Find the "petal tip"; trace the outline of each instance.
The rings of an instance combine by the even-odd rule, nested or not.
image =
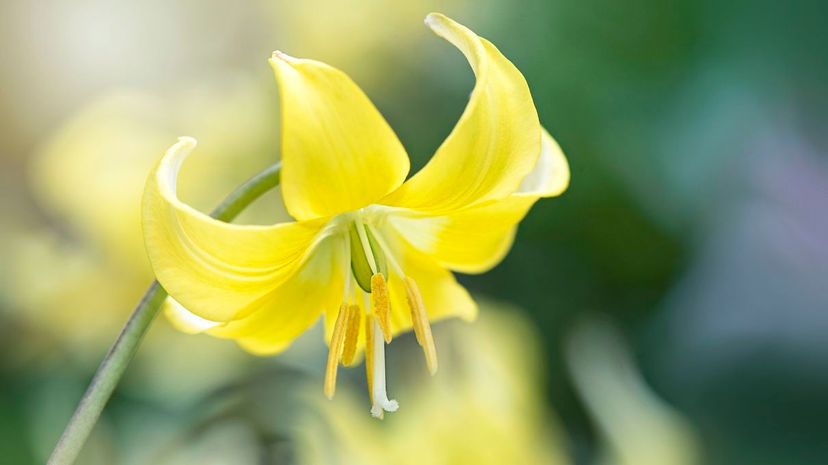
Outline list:
[[[178,302],[171,297],[167,297],[163,304],[163,310],[170,324],[176,329],[187,334],[197,334],[202,333],[220,324],[220,323],[203,318],[189,311]]]
[[[298,58],[291,56],[279,50],[277,50],[272,53],[270,60],[273,64],[273,62],[295,63],[300,60]]]
[[[180,136],[177,143],[175,144],[175,148],[182,149],[191,149],[197,147],[197,140],[190,136]]]
[[[430,29],[434,30],[445,27],[446,23],[454,22],[449,18],[442,13],[434,12],[430,12],[425,18],[424,22]]]
[[[428,14],[427,14],[424,21],[426,25],[430,26],[439,21],[447,17],[441,13],[436,12],[432,12]]]

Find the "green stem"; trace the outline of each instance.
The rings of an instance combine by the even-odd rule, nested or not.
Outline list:
[[[49,459],[48,465],[70,465],[75,461],[129,363],[135,354],[142,339],[158,312],[167,295],[166,291],[155,280],[151,285],[135,309],[113,345],[105,356]],[[236,189],[216,208],[211,212],[211,216],[222,221],[229,222],[254,201],[280,183],[280,162],[267,168],[247,181]]]

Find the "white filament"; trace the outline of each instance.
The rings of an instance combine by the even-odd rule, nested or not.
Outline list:
[[[386,387],[385,364],[385,342],[382,336],[382,331],[376,319],[374,319],[373,357],[373,369],[372,404],[371,413],[373,417],[379,418],[383,415],[383,411],[390,412],[394,412],[398,410],[399,406],[395,400],[389,400],[387,396]]]
[[[368,239],[364,226],[360,220],[355,223],[361,245],[363,249],[363,253],[367,260],[371,269],[372,273],[377,273],[379,271],[371,248]]]
[[[373,236],[378,242],[388,261],[392,266],[394,270],[400,277],[404,278],[405,276],[399,263],[396,259],[390,248],[382,235],[369,225],[366,225],[366,228],[370,230]]]

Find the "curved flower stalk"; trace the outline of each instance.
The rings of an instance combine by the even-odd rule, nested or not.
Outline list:
[[[108,400],[138,348],[141,341],[162,305],[171,302],[165,290],[155,280],[138,304],[121,332],[100,365],[53,451],[48,461],[49,465],[73,464]],[[219,221],[230,221],[260,196],[279,184],[280,164],[276,164],[259,173],[235,190],[211,213],[211,217]]]
[[[296,221],[266,226],[240,226],[216,221],[185,204],[175,195],[178,170],[197,142],[184,137],[166,153],[149,179],[145,191],[143,218],[145,241],[157,279],[178,303],[168,307],[167,314],[184,330],[233,339],[250,352],[263,355],[281,352],[324,313],[329,354],[323,391],[333,397],[338,364],[353,365],[364,350],[373,417],[399,408],[386,394],[384,350],[396,334],[413,328],[432,375],[437,369],[437,354],[429,322],[452,316],[474,319],[478,308],[450,271],[481,273],[495,266],[509,251],[518,223],[539,198],[559,195],[569,185],[568,163],[556,143],[541,126],[526,81],[516,68],[491,43],[441,14],[430,14],[425,22],[433,31],[457,47],[467,58],[477,79],[470,101],[453,131],[422,170],[406,181],[410,162],[399,140],[369,99],[349,77],[329,65],[276,52],[270,60],[280,86],[282,119],[282,194],[287,210]]]

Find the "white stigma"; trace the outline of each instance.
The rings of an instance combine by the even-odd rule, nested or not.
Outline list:
[[[390,412],[394,412],[398,410],[399,406],[396,400],[388,400],[386,389],[385,362],[385,341],[383,340],[381,328],[376,320],[373,321],[375,337],[373,339],[373,370],[372,403],[371,413],[374,418],[382,418],[383,411]]]

